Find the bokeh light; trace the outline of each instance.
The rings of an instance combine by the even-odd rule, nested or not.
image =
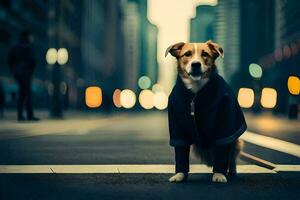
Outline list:
[[[293,95],[299,95],[300,91],[300,79],[296,76],[289,76],[288,81],[288,88],[289,92]]]
[[[154,107],[153,103],[154,95],[152,91],[150,90],[142,90],[139,95],[139,102],[141,106],[145,109],[152,109]]]
[[[147,76],[143,76],[139,78],[138,82],[138,86],[142,89],[148,89],[151,85],[151,79]]]
[[[121,91],[120,89],[116,89],[113,94],[113,101],[114,105],[118,108],[121,108],[122,107],[120,99]]]
[[[163,87],[159,84],[157,84],[157,83],[152,86],[152,91],[155,92],[163,91]]]
[[[57,52],[57,60],[58,64],[63,65],[67,63],[68,62],[68,58],[69,58],[68,52],[66,48],[60,48]]]
[[[274,108],[276,106],[277,100],[277,91],[275,89],[271,88],[263,88],[261,96],[261,105],[265,108]]]
[[[164,92],[160,91],[161,92],[156,92],[154,95],[153,103],[156,108],[160,110],[163,110],[167,108],[168,102],[168,98],[166,94]]]
[[[238,94],[238,102],[240,106],[244,108],[248,108],[252,107],[252,106],[254,102],[254,93],[253,89],[247,88],[240,88]]]
[[[86,88],[85,95],[85,101],[87,106],[91,108],[96,108],[101,106],[102,102],[102,91],[100,87],[95,86],[91,86],[91,87]]]
[[[257,78],[261,78],[262,76],[263,71],[262,70],[261,66],[257,64],[253,63],[252,62],[249,66],[249,72],[252,77]]]
[[[67,92],[68,87],[67,89],[67,83],[65,82],[61,82],[60,87],[60,91],[64,96]]]
[[[121,104],[123,107],[128,109],[133,107],[135,105],[136,101],[136,97],[135,93],[131,90],[127,89],[123,90],[122,89],[120,96],[120,100]]]
[[[55,64],[55,63],[57,60],[57,50],[54,48],[49,48],[46,54],[46,62],[49,64]]]

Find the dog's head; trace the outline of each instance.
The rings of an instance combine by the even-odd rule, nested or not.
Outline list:
[[[193,80],[199,80],[202,78],[208,77],[211,69],[215,67],[215,61],[219,56],[224,57],[223,49],[217,44],[210,40],[204,43],[182,43],[184,42],[177,43],[168,47],[166,51],[165,56],[169,53],[173,56],[177,58],[178,64],[178,72],[182,77],[186,78],[190,78]]]

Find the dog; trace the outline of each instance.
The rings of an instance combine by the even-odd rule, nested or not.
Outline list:
[[[189,167],[189,160],[190,146],[192,146],[193,153],[207,165],[213,167],[213,171],[212,182],[227,182],[226,176],[235,176],[237,172],[236,169],[236,160],[244,144],[237,138],[246,130],[247,126],[242,111],[238,104],[235,96],[229,86],[221,76],[217,74],[216,60],[220,57],[224,58],[224,52],[220,45],[210,40],[204,43],[188,43],[180,42],[172,45],[166,49],[165,55],[166,57],[169,53],[177,59],[177,70],[178,74],[177,81],[169,97],[168,111],[170,138],[170,145],[175,148],[176,173],[168,180],[171,182],[179,182],[186,181],[188,177]]]

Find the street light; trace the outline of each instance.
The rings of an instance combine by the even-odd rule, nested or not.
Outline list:
[[[65,84],[61,84],[61,73],[59,67],[56,65],[65,65],[68,61],[69,56],[66,48],[59,48],[58,50],[54,48],[50,48],[47,50],[46,57],[46,62],[50,65],[55,65],[52,69],[52,83],[53,87],[52,100],[53,100],[51,106],[51,116],[53,117],[57,117],[61,118],[63,116],[62,107],[62,103],[63,103],[61,95],[62,94],[66,91],[64,85]]]
[[[59,48],[58,50],[54,48],[49,48],[46,53],[46,60],[47,64],[52,65],[56,64],[57,62],[60,65],[64,65],[68,62],[69,56],[68,52],[66,48]]]
[[[57,59],[57,50],[54,48],[49,48],[46,54],[46,62],[50,65],[52,65],[56,63]]]
[[[60,48],[59,50],[58,48],[57,55],[57,61],[59,65],[63,65],[67,63],[68,61],[68,56],[69,58],[68,52],[66,48]]]

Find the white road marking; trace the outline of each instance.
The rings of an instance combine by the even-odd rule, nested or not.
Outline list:
[[[78,173],[82,174],[89,173],[102,173],[106,174],[125,173],[131,173],[135,174],[144,173],[174,173],[175,170],[174,165],[161,165],[157,164],[153,165],[149,164],[150,165],[144,165],[139,165],[0,165],[0,174],[6,174],[41,173],[51,174],[52,173],[63,173],[61,174],[68,173]],[[255,165],[238,165],[238,173],[275,173],[277,172]],[[212,169],[204,165],[191,165],[190,173],[212,173]]]
[[[255,132],[246,131],[241,137],[241,139],[247,142],[267,148],[274,150],[292,155],[300,158],[300,145],[285,141],[271,137],[266,136],[254,133]]]
[[[299,172],[300,170],[300,165],[276,165],[275,169],[273,169],[274,171],[279,172]]]

